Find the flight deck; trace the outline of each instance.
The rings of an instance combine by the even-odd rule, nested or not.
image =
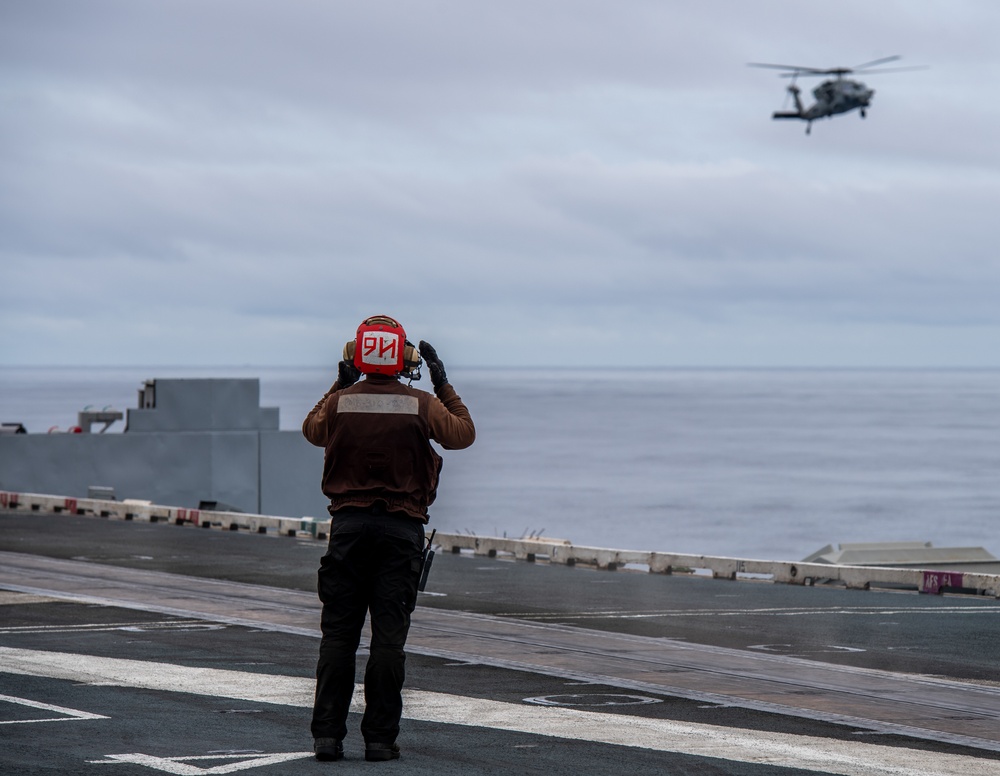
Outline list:
[[[409,641],[400,762],[381,765],[366,763],[354,713],[343,763],[314,762],[308,728],[319,627],[315,574],[325,543],[308,535],[290,537],[63,514],[0,514],[0,710],[6,744],[0,750],[0,773],[177,774],[366,772],[379,766],[414,773],[575,773],[627,768],[630,773],[753,774],[1000,774],[999,602],[995,597],[795,585],[587,568],[439,551],[416,610]]]

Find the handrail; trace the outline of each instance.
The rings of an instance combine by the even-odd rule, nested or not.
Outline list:
[[[952,570],[854,566],[603,548],[575,545],[566,540],[518,539],[437,532],[435,545],[451,553],[471,552],[476,555],[495,557],[507,556],[529,562],[544,560],[556,564],[591,567],[604,570],[640,570],[663,574],[687,574],[715,579],[759,581],[810,586],[835,583],[859,590],[878,588],[908,589],[931,594],[950,592],[1000,597],[1000,574]],[[164,506],[136,500],[116,501],[0,491],[0,513],[35,512],[90,516],[144,522],[166,522],[199,527],[326,539],[331,518],[302,517],[296,518]]]

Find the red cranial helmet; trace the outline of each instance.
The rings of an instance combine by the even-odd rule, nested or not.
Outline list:
[[[407,341],[405,331],[399,322],[385,314],[366,318],[358,327],[355,340],[347,343],[344,350],[344,359],[350,361],[364,374],[403,375],[415,380],[420,378],[421,359],[415,347]]]

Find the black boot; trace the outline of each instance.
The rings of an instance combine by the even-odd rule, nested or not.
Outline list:
[[[315,758],[320,761],[336,761],[341,760],[344,756],[343,741],[333,738],[315,738],[314,745]]]
[[[386,761],[400,758],[400,749],[398,745],[394,743],[366,743],[365,757],[366,761]]]

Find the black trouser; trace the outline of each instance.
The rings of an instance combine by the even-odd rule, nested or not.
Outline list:
[[[354,688],[356,654],[367,611],[371,613],[372,640],[364,681],[366,708],[360,728],[366,742],[393,743],[398,735],[402,708],[401,690],[404,680],[404,647],[417,594],[424,537],[423,524],[411,517],[351,510],[338,512],[333,516],[328,550],[321,561],[318,583],[319,596],[322,602],[322,638],[317,669],[317,685],[311,730],[314,738],[327,737],[342,739],[346,736],[346,721]]]

